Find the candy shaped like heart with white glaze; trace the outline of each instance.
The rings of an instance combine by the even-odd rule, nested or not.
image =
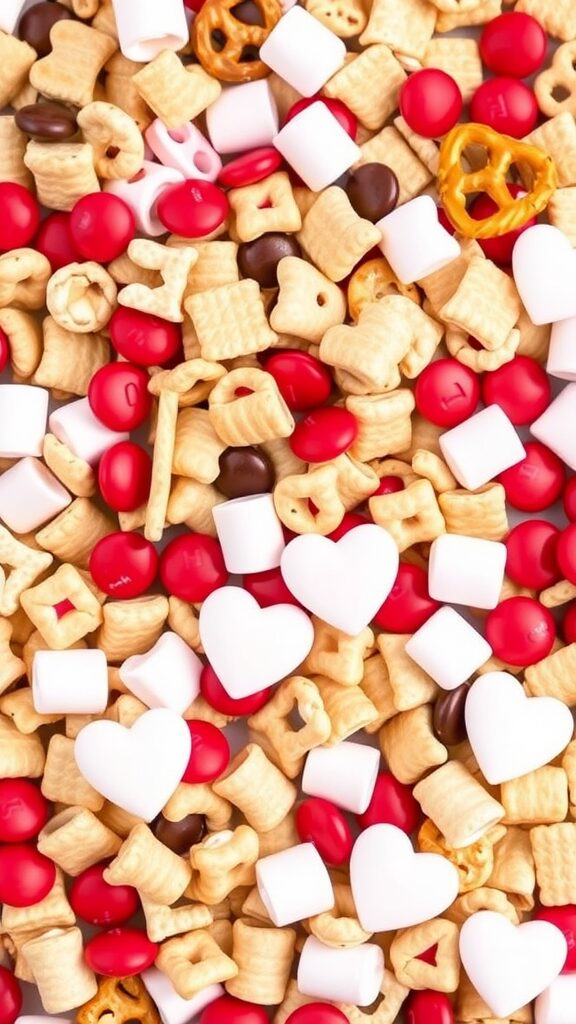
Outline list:
[[[522,301],[532,322],[536,325],[550,324],[576,316],[576,253],[566,235],[553,225],[539,224],[529,228],[520,235],[514,247],[512,259],[513,276]]]
[[[527,697],[515,677],[505,672],[491,672],[479,677],[473,684],[466,699],[465,718],[468,738],[479,766],[486,780],[492,785],[502,783],[528,773],[548,763],[566,747],[572,738],[574,725],[570,709],[560,701],[551,697]]]
[[[291,673],[308,655],[314,640],[313,626],[307,614],[293,605],[279,604],[262,609],[251,595],[239,587],[227,586],[213,591],[202,604],[199,619],[200,638],[207,658],[227,693],[234,699],[240,699],[270,686]]]
[[[180,782],[189,760],[191,749],[191,736],[186,722],[170,709],[160,708],[144,712],[129,729],[113,721],[94,721],[80,731],[75,742],[75,757],[78,768],[87,781],[103,796],[130,813],[149,822],[159,813]]]
[[[357,914],[363,929],[370,932],[387,931],[410,926],[427,921],[442,913],[458,896],[459,880],[457,871],[454,865],[440,855],[428,853],[415,853],[409,838],[401,829],[389,824],[377,824],[364,830],[355,842],[350,863],[350,873],[352,892]]]
[[[291,541],[282,553],[281,572],[290,591],[306,608],[334,627],[354,636],[367,626],[389,594],[394,584],[398,570],[399,560],[397,545],[388,531],[376,525],[366,524],[352,529],[337,542],[316,534],[300,535]]]
[[[544,921],[532,921],[516,926],[502,914],[491,911],[480,911],[470,916],[462,926],[460,934],[460,954],[464,968],[473,986],[496,1017],[505,1018],[531,1001],[547,988],[561,972],[567,955],[567,943],[564,935],[555,925]]]

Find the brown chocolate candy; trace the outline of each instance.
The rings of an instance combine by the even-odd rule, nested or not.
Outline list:
[[[359,216],[374,223],[394,210],[397,204],[399,195],[399,186],[397,177],[391,169],[385,165],[376,162],[365,164],[349,175],[345,188],[348,198],[353,208]]]
[[[262,288],[278,288],[277,273],[277,267],[280,260],[287,256],[301,256],[300,246],[294,236],[281,233],[268,233],[253,241],[240,244],[238,252],[238,266],[243,277],[255,279]]]
[[[470,687],[470,683],[465,683],[451,691],[441,692],[434,706],[433,729],[438,740],[447,746],[454,746],[464,741],[467,736],[464,713],[466,700]]]
[[[54,24],[61,20],[75,19],[74,14],[60,3],[48,2],[44,0],[42,2],[36,3],[26,11],[20,20],[18,31],[19,38],[25,41],[36,50],[38,57],[42,57],[51,52],[50,31]]]
[[[267,455],[259,448],[249,446],[229,448],[223,452],[219,460],[220,473],[214,483],[215,487],[229,499],[255,494],[270,492],[275,484],[275,474],[273,466]]]
[[[18,128],[33,139],[43,142],[60,142],[71,138],[77,133],[78,128],[74,111],[60,103],[47,101],[27,105],[16,112],[15,121]]]
[[[153,827],[156,838],[175,853],[181,855],[187,853],[192,845],[200,842],[206,831],[206,825],[205,816],[198,814],[191,814],[177,822],[172,822],[160,815]]]

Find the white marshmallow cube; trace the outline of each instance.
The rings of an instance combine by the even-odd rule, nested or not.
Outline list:
[[[326,105],[321,102],[316,102],[307,107],[286,123],[273,140],[275,146],[287,162],[312,191],[320,191],[334,182],[361,158],[361,151]]]
[[[217,99],[206,109],[206,123],[211,145],[219,154],[241,153],[254,148],[271,145],[278,131],[278,113],[276,103],[266,79],[259,80],[225,88]]]
[[[492,655],[492,649],[485,639],[455,610],[447,606],[438,610],[410,637],[405,648],[407,654],[444,690],[453,690],[463,683]]]
[[[492,609],[498,604],[503,583],[507,553],[505,544],[474,537],[455,534],[442,534],[432,542],[430,552],[428,578],[429,594],[433,599],[448,603],[483,609]]]
[[[104,453],[115,444],[129,439],[128,432],[115,432],[102,423],[91,410],[88,398],[83,398],[56,409],[49,417],[49,428],[59,441],[67,446],[73,454],[93,466],[97,464]]]
[[[331,880],[326,867],[315,847],[311,842],[294,846],[259,860],[256,866],[257,885],[260,896],[275,926],[280,928],[330,910],[334,907],[334,895]]]
[[[576,469],[576,431],[574,427],[576,420],[576,383],[569,383],[560,393],[537,420],[531,425],[530,430],[534,437],[549,448],[557,455],[572,469]]]
[[[534,1018],[535,1024],[574,1024],[575,1019],[576,993],[576,974],[560,974],[548,988],[536,998],[534,1010],[535,1014]]]
[[[178,714],[183,714],[197,697],[200,690],[200,677],[203,666],[195,652],[175,632],[164,632],[148,652],[130,657],[124,661],[119,670],[120,679],[131,692],[150,708],[169,708]]]
[[[37,459],[29,456],[19,461],[0,476],[0,518],[14,533],[24,533],[33,531],[53,518],[71,503],[72,497],[45,465]]]
[[[260,48],[260,59],[304,97],[309,97],[316,93],[344,64],[346,48],[342,40],[302,7],[296,5],[279,20]]]
[[[213,984],[201,990],[189,1000],[182,998],[175,990],[168,976],[154,967],[142,972],[141,978],[149,994],[156,1005],[161,1018],[162,1024],[186,1024],[190,1021],[195,1021],[200,1013],[213,1002],[226,994],[221,984]]]
[[[329,800],[345,810],[360,814],[365,812],[371,800],[376,782],[380,763],[380,752],[373,747],[349,741],[345,741],[331,747],[317,747],[308,752],[302,779],[302,789],[304,793]]]
[[[233,499],[215,506],[212,512],[226,567],[231,574],[249,574],[265,571],[279,566],[285,545],[282,525],[276,513],[272,494],[265,493]]]
[[[166,228],[159,219],[156,212],[159,200],[167,189],[184,181],[184,175],[173,167],[156,163],[145,158],[141,170],[130,180],[119,179],[104,182],[104,191],[115,195],[123,200],[130,208],[134,216],[137,231],[155,238],[166,233]]]
[[[180,51],[189,41],[189,29],[182,0],[112,0],[120,48],[125,57],[132,61],[146,63],[152,60],[164,50]]]
[[[0,7],[0,30],[8,34],[12,34],[15,28],[21,13],[27,0],[2,0]]]
[[[57,1017],[52,1015],[23,1015],[16,1019],[15,1024],[73,1024],[72,1018]]]
[[[384,954],[380,947],[372,943],[366,943],[350,948],[329,947],[313,936],[309,936],[304,945],[300,958],[297,977],[298,992],[318,999],[363,1006],[367,1006],[374,1002],[379,994],[384,976]]]
[[[186,179],[199,179],[215,182],[222,167],[221,159],[196,126],[190,122],[175,130],[170,129],[157,117],[145,132],[145,139],[152,152],[164,166],[173,168],[183,174]]]
[[[521,441],[513,425],[501,407],[497,405],[490,405],[440,436],[439,442],[444,458],[453,474],[461,485],[469,490],[477,489],[526,457],[526,453]]]
[[[3,384],[0,388],[0,458],[19,458],[27,456],[38,456],[42,454],[48,411],[49,393],[46,389],[22,384],[17,385]]]
[[[553,324],[550,337],[550,343],[546,370],[548,374],[557,378],[568,381],[576,382],[576,317],[561,321]]]
[[[34,653],[32,672],[32,693],[34,708],[40,714],[99,714],[106,710],[108,698],[108,678],[106,656],[101,649],[70,649],[61,651],[41,650]]]
[[[439,222],[436,204],[431,196],[420,196],[400,206],[377,222],[376,226],[382,233],[380,248],[397,276],[402,283],[409,284],[421,279],[447,265],[459,257],[461,251],[459,243]]]

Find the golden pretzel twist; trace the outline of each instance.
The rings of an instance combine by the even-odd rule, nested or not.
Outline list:
[[[111,978],[105,977],[100,980],[97,994],[76,1011],[76,1024],[128,1024],[128,1022],[140,1022],[140,1024],[160,1024],[159,1014],[143,983],[137,975],[125,978]]]
[[[552,158],[536,147],[499,133],[484,125],[472,123],[456,126],[445,138],[441,144],[438,184],[440,198],[449,219],[462,235],[473,238],[489,238],[502,235],[520,227],[545,208],[557,185],[555,165]],[[498,211],[487,218],[477,220],[471,217],[466,208],[467,196],[476,193],[487,193],[499,207]],[[523,198],[514,199],[508,188],[506,178],[513,165],[519,166],[530,175],[532,182],[530,190]],[[461,160],[466,148],[472,145],[479,145],[485,148],[487,155],[487,165],[479,170],[467,173],[462,169]]]
[[[192,36],[193,48],[204,70],[219,80],[229,82],[247,82],[266,77],[271,71],[262,61],[253,55],[253,51],[262,45],[280,18],[282,12],[278,0],[254,0],[262,18],[264,25],[250,25],[237,19],[232,11],[239,0],[207,0],[193,21]],[[217,48],[223,36],[224,42],[221,48]]]
[[[554,55],[550,67],[537,76],[534,85],[534,90],[539,107],[544,114],[551,118],[566,111],[576,116],[576,39],[560,46]],[[555,94],[557,90],[567,93],[562,99],[558,99]]]

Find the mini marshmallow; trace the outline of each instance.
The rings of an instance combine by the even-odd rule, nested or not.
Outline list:
[[[550,337],[550,343],[546,370],[549,375],[568,381],[576,382],[576,317],[553,324]]]
[[[44,436],[46,432],[46,423],[48,412],[49,392],[43,388],[26,385],[5,385],[0,385],[0,457],[9,458],[20,458],[26,456],[42,456]]]
[[[345,741],[331,747],[317,747],[308,752],[302,780],[302,789],[304,793],[329,800],[345,810],[360,814],[365,812],[371,800],[376,782],[380,763],[380,754],[376,748],[353,742]]]
[[[445,690],[452,690],[464,683],[492,654],[492,649],[485,639],[458,613],[450,607],[443,607],[428,619],[410,638],[405,647],[406,653]]]
[[[255,573],[278,567],[285,544],[282,525],[275,511],[273,496],[267,493],[236,498],[214,506],[212,512],[226,567],[230,573],[237,574]]]
[[[120,679],[131,692],[150,708],[169,708],[179,714],[183,714],[199,694],[200,688],[200,677],[203,666],[195,652],[175,632],[165,632],[157,641],[150,650],[141,655],[135,655],[125,660],[119,670]]]
[[[125,57],[136,62],[150,62],[164,50],[179,51],[189,42],[189,31],[182,0],[164,0],[160,3],[156,0],[112,0],[120,48]]]
[[[461,251],[459,243],[439,222],[437,206],[431,196],[423,195],[409,201],[396,209],[377,222],[376,227],[382,232],[382,239],[379,246],[399,280],[405,284],[410,284],[440,269],[459,257]]]
[[[57,1017],[50,1015],[25,1015],[17,1018],[14,1024],[73,1024],[72,1018]]]
[[[145,139],[152,152],[164,166],[177,170],[187,179],[199,179],[215,181],[222,167],[221,159],[197,127],[190,122],[175,130],[169,130],[158,117],[145,132]]]
[[[429,595],[435,600],[484,609],[493,609],[498,603],[503,583],[507,552],[505,544],[484,539],[456,534],[443,534],[433,541],[430,551],[428,578]]]
[[[104,183],[104,191],[112,193],[122,199],[130,208],[135,218],[136,227],[139,232],[155,237],[166,233],[166,229],[156,214],[157,203],[166,189],[185,180],[181,172],[170,166],[165,167],[149,160],[144,160],[141,170],[131,180],[109,180]]]
[[[359,1006],[367,1006],[374,1002],[379,994],[384,976],[384,953],[380,947],[372,943],[366,943],[350,948],[336,948],[325,945],[313,936],[309,936],[303,947],[298,967],[297,982],[298,990],[301,994],[334,1002],[342,1002]]]
[[[27,0],[2,0],[0,11],[0,30],[9,34],[12,34],[15,28]]]
[[[278,113],[276,103],[266,78],[224,89],[218,98],[206,109],[206,124],[211,144],[218,153],[223,154],[243,152],[253,148],[271,145],[278,130]]]
[[[162,1024],[185,1024],[189,1021],[194,1020],[210,1004],[226,994],[224,988],[219,984],[213,984],[201,990],[191,1000],[184,999],[178,995],[167,975],[153,967],[142,972],[141,977],[146,989],[156,1005],[161,1018]]]
[[[574,1024],[576,999],[576,974],[560,974],[536,999],[534,1009],[535,1013],[534,1019],[536,1024]]]
[[[67,446],[74,455],[93,466],[109,448],[118,443],[129,439],[129,434],[125,432],[116,432],[108,428],[95,416],[90,407],[88,398],[83,398],[56,409],[49,417],[49,428],[59,441]]]
[[[345,61],[346,47],[342,40],[302,7],[294,6],[279,20],[260,49],[260,59],[304,97],[312,96],[341,68]]]
[[[256,872],[258,891],[268,913],[276,927],[283,927],[334,908],[334,895],[330,878],[326,867],[315,847],[312,843],[305,843],[288,848],[259,860],[256,866]]]
[[[106,710],[109,693],[106,654],[100,649],[71,649],[61,651],[41,650],[34,653],[32,673],[32,692],[34,708],[40,714],[100,714]]]
[[[25,533],[33,531],[53,518],[71,503],[72,497],[44,464],[37,459],[28,456],[18,462],[0,476],[0,518],[14,533]]]
[[[442,454],[450,469],[460,484],[469,490],[477,489],[526,457],[526,453],[521,441],[513,425],[501,407],[497,405],[491,405],[470,417],[462,423],[441,435],[439,441]]]
[[[570,383],[560,393],[537,420],[531,425],[530,430],[534,437],[548,447],[557,455],[572,469],[576,469],[576,432],[574,428],[576,413],[576,383]]]
[[[320,191],[335,181],[360,159],[362,152],[324,103],[318,102],[310,105],[285,124],[273,141],[276,148],[311,190]]]

